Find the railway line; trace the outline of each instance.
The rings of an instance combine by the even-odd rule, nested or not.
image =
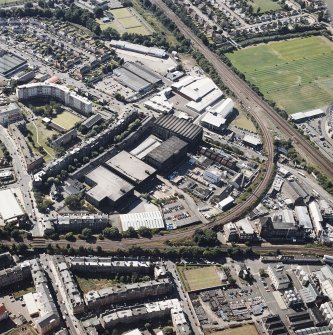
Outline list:
[[[329,177],[333,179],[333,165],[304,139],[302,135],[296,130],[291,127],[288,122],[275,112],[273,108],[264,101],[250,88],[248,84],[237,75],[215,54],[206,46],[201,41],[180,19],[177,15],[164,4],[162,0],[150,0],[156,5],[173,21],[186,38],[190,39],[194,48],[201,52],[214,67],[226,86],[228,87],[256,121],[262,133],[264,149],[268,158],[263,165],[263,176],[247,200],[238,204],[224,215],[215,221],[205,224],[196,225],[162,235],[155,236],[151,239],[123,239],[120,241],[103,241],[97,240],[91,247],[101,246],[105,250],[127,249],[134,246],[139,246],[149,249],[164,247],[167,240],[187,238],[191,236],[197,228],[210,228],[218,225],[222,225],[240,218],[257,204],[258,199],[260,199],[269,185],[274,175],[274,147],[272,134],[265,124],[263,120],[269,118],[288,138],[292,138],[299,149]],[[301,246],[290,245],[286,246],[272,246],[268,247],[254,246],[252,250],[268,252],[274,251],[278,248],[283,252],[303,253],[306,250]],[[66,246],[69,242],[63,239],[58,241],[38,241],[30,243],[33,246],[44,246],[45,242],[53,245]],[[307,253],[325,254],[329,254],[333,255],[333,252],[323,251],[316,248],[306,248]],[[70,243],[74,247],[87,246],[88,242],[78,240]]]

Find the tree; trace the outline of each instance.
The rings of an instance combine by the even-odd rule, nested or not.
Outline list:
[[[166,335],[171,335],[175,332],[173,332],[173,328],[171,327],[164,327],[163,329],[163,333]]]
[[[71,241],[75,241],[75,237],[73,232],[68,232],[67,234],[66,232],[65,238],[66,240]]]
[[[103,9],[100,7],[96,7],[94,10],[95,17],[97,18],[101,18],[103,15]]]
[[[121,237],[121,235],[118,228],[116,227],[106,227],[103,231],[103,235],[105,238],[112,239],[120,239]]]
[[[127,230],[122,233],[123,237],[128,238],[135,238],[137,237],[137,233],[135,229],[133,227],[129,227]]]
[[[81,209],[82,205],[81,202],[82,198],[82,194],[76,194],[78,195],[73,194],[75,195],[71,195],[65,198],[65,202],[64,200],[65,205],[69,207],[69,209],[73,210],[77,210]]]
[[[84,228],[82,231],[82,235],[85,239],[89,239],[92,235],[92,230],[89,228]]]
[[[142,228],[141,226],[138,230],[138,234],[142,237],[151,238],[152,236],[152,234],[151,229],[150,229],[147,227],[142,226]]]
[[[21,242],[17,244],[17,252],[20,254],[24,254],[27,250],[28,248],[26,244],[22,242]]]

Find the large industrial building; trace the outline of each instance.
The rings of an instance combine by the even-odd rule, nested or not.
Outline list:
[[[146,212],[136,213],[132,213],[124,214],[119,216],[120,220],[121,226],[122,231],[126,231],[131,227],[135,229],[136,230],[140,229],[142,227],[146,227],[152,229],[162,229],[165,227],[163,218],[161,213],[157,209],[157,211]]]
[[[290,119],[296,123],[302,123],[308,120],[320,117],[325,116],[325,112],[321,109],[318,109],[314,110],[306,112],[301,112],[295,113],[290,116]]]
[[[145,161],[155,168],[159,171],[164,172],[168,171],[171,169],[186,157],[187,153],[188,144],[184,141],[175,136],[172,136],[150,152],[149,152],[145,158]]]
[[[103,166],[99,166],[85,176],[85,182],[93,188],[86,192],[86,199],[93,205],[97,207],[108,205],[110,209],[114,208],[118,206],[120,201],[124,200],[124,198],[133,193],[134,186],[114,173]]]
[[[27,61],[11,53],[7,52],[3,50],[0,50],[0,75],[9,78],[14,75],[14,74],[27,68],[28,66]]]
[[[222,91],[221,91],[213,81],[213,80],[207,77],[198,77],[186,76],[178,82],[172,85],[172,90],[188,100],[190,101],[185,105],[192,110],[198,113],[202,113],[207,108],[215,104],[222,99],[223,95]]]
[[[152,178],[156,173],[156,169],[145,163],[136,157],[125,151],[122,151],[107,161],[104,165],[116,174],[130,183],[135,185],[139,185]]]
[[[148,69],[142,65],[136,62],[125,62],[122,67],[114,70],[114,74],[119,82],[123,85],[128,87],[132,89],[132,90],[136,92],[143,93],[149,91],[158,85],[162,83],[161,78]]]
[[[2,219],[4,223],[7,223],[16,221],[20,218],[25,214],[22,209],[18,202],[13,192],[10,189],[0,190],[0,214]]]
[[[200,121],[201,125],[209,129],[216,131],[222,131],[226,127],[227,123],[231,116],[233,112],[234,104],[233,99],[228,98],[212,106],[211,106],[206,109],[206,113]]]
[[[147,47],[140,44],[136,44],[125,41],[119,40],[111,40],[110,44],[112,47],[125,50],[139,53],[159,58],[163,58],[167,56],[166,50],[158,48],[154,47]]]
[[[168,139],[172,136],[176,136],[181,139],[188,143],[190,148],[194,148],[198,146],[202,139],[203,131],[202,127],[198,126],[187,120],[178,118],[178,117],[171,115],[165,115],[160,117],[154,122],[153,129],[153,133],[157,136],[164,140]]]
[[[74,92],[70,91],[67,87],[55,84],[49,83],[33,83],[19,86],[18,86],[16,90],[16,94],[19,100],[26,100],[31,98],[40,97],[51,97],[60,101],[67,106],[72,108],[80,113],[84,115],[88,115],[92,113],[92,102],[86,98],[78,95]]]

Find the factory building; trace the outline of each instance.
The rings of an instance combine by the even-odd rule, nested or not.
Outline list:
[[[321,237],[323,230],[322,223],[323,225],[323,220],[319,206],[317,202],[316,201],[312,201],[309,205],[309,210],[313,225],[316,236],[319,238]]]
[[[93,309],[97,307],[125,302],[133,300],[138,300],[138,301],[147,297],[163,295],[167,294],[172,291],[172,284],[170,280],[166,278],[159,281],[154,280],[145,282],[120,285],[113,287],[104,288],[98,291],[91,291],[86,294],[84,298],[87,305],[89,309]]]
[[[92,188],[86,192],[86,199],[94,206],[98,207],[109,206],[109,209],[115,208],[128,196],[132,194],[134,190],[134,186],[111,171],[103,166],[99,166],[85,176],[85,182]],[[125,161],[122,163],[126,163]]]
[[[148,212],[134,213],[124,214],[119,216],[120,220],[121,226],[122,231],[126,231],[131,227],[135,229],[136,230],[140,229],[142,227],[146,227],[152,229],[162,229],[165,227],[163,218],[159,210],[156,211]]]
[[[227,123],[231,116],[233,112],[234,104],[233,99],[228,98],[212,106],[208,107],[206,113],[200,122],[202,126],[215,131],[220,132],[226,127]]]
[[[10,103],[9,105],[1,106],[0,107],[0,125],[4,126],[8,126],[8,125],[23,119],[23,116],[19,107],[14,103]]]
[[[75,110],[84,115],[88,115],[92,113],[92,102],[86,98],[78,95],[74,92],[70,91],[67,87],[55,84],[49,83],[32,83],[26,85],[18,86],[16,90],[16,94],[19,100],[26,100],[31,98],[40,97],[50,97],[60,101],[65,105]]]
[[[320,117],[325,116],[325,112],[321,109],[317,109],[315,110],[311,110],[313,111],[295,113],[291,115],[290,114],[290,119],[296,123],[302,123],[308,120]]]
[[[165,141],[160,145],[148,153],[145,159],[146,162],[158,170],[158,171],[165,172],[169,171],[177,165],[181,161],[186,158],[187,152],[188,144],[184,141],[175,136],[171,136],[170,138]]]
[[[122,151],[116,155],[103,164],[109,169],[120,177],[127,181],[127,182],[138,186],[146,182],[154,177],[156,173],[156,169],[145,163],[136,157],[125,151]]]
[[[269,241],[303,241],[307,235],[307,230],[303,226],[297,225],[292,211],[287,209],[274,212],[272,216],[268,217],[259,218],[258,223],[258,234],[263,238]]]
[[[196,125],[189,121],[177,117],[172,115],[165,115],[160,117],[154,122],[153,129],[153,134],[162,139],[165,140],[173,136],[176,136],[189,144],[189,148],[193,149],[197,147],[200,143],[202,139],[203,130],[200,126]]]
[[[72,231],[79,232],[85,228],[89,228],[93,231],[100,231],[108,226],[108,215],[104,214],[77,214],[73,213],[73,214],[58,215],[56,221],[55,219],[54,225],[57,230],[61,232],[68,232]]]
[[[270,265],[267,270],[268,275],[272,282],[272,283],[276,290],[280,290],[288,288],[290,284],[290,280],[286,273],[286,271],[283,265],[284,264],[277,264],[275,265]]]
[[[213,184],[220,185],[225,176],[223,172],[219,169],[217,167],[211,166],[204,171],[203,175],[203,179],[208,182]]]
[[[126,41],[118,40],[111,40],[110,44],[112,47],[124,50],[140,53],[146,55],[155,57],[160,58],[164,58],[168,55],[164,49],[153,47],[146,47],[142,45],[138,44],[131,43]]]
[[[311,233],[313,230],[312,222],[310,217],[309,214],[308,210],[306,206],[295,206],[295,212],[296,218],[298,222],[299,226],[303,226],[303,227],[306,231],[307,232]]]

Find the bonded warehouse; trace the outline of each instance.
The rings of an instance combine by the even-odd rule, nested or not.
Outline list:
[[[171,137],[158,146],[150,152],[149,152],[145,158],[145,161],[155,168],[159,171],[163,172],[167,172],[173,168],[180,162],[185,159],[187,154],[188,144],[184,141],[175,136],[171,136]]]
[[[86,192],[86,199],[94,206],[99,207],[107,206],[111,209],[117,208],[120,203],[123,202],[126,197],[133,194],[134,186],[108,169],[103,166],[99,166],[85,176],[85,182],[92,188]]]
[[[139,186],[144,183],[153,178],[156,174],[156,169],[147,164],[136,157],[125,151],[122,151],[116,155],[103,164],[111,171],[128,182],[134,185]]]
[[[175,136],[179,138],[188,143],[190,149],[194,149],[198,147],[202,139],[203,132],[203,128],[199,126],[194,124],[190,121],[183,119],[177,117],[172,115],[165,115],[160,117],[154,122],[153,129],[153,134],[163,140],[166,140],[171,137]]]

